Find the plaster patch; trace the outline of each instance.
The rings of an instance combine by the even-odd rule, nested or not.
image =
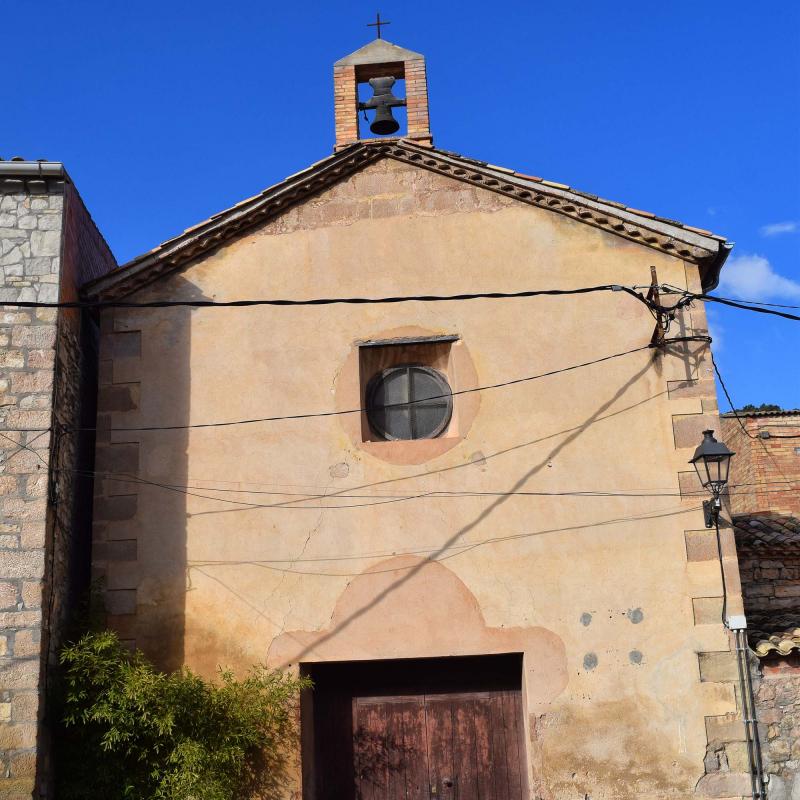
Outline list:
[[[513,653],[524,653],[528,709],[533,709],[550,703],[566,688],[568,680],[565,644],[554,632],[541,627],[488,627],[474,595],[455,573],[437,562],[406,555],[380,562],[353,579],[339,596],[327,629],[285,631],[274,639],[269,649],[268,664],[282,666],[330,661],[371,660]]]
[[[642,622],[644,618],[643,612],[641,608],[636,608],[634,609],[629,609],[626,615],[632,624],[638,624]]]
[[[330,467],[329,472],[331,478],[346,478],[349,474],[349,465],[345,462],[340,462]]]

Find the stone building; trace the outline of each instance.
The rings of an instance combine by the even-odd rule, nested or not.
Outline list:
[[[90,548],[92,482],[85,471],[93,465],[93,436],[63,434],[63,428],[92,427],[95,416],[97,325],[78,310],[3,306],[0,318],[0,486],[2,490],[0,529],[0,798],[29,798],[47,792],[50,768],[46,722],[46,689],[69,610],[87,583]],[[116,268],[114,259],[61,163],[17,160],[0,161],[0,302],[64,302],[78,300],[79,286]],[[35,788],[37,770],[41,780]]]
[[[108,624],[166,669],[185,664],[210,677],[220,663],[240,670],[259,662],[309,673],[316,686],[303,698],[297,772],[285,797],[319,800],[397,796],[451,800],[546,798],[723,798],[756,796],[756,765],[744,722],[733,627],[742,627],[743,611],[733,530],[722,529],[720,564],[715,533],[704,527],[697,480],[688,462],[705,429],[720,427],[703,306],[683,309],[666,342],[654,344],[651,310],[620,288],[648,284],[654,268],[661,283],[697,292],[713,290],[731,245],[715,234],[537,177],[435,148],[430,128],[425,58],[378,39],[334,65],[334,154],[115,269],[108,254],[79,280],[85,300],[135,305],[99,308],[84,328],[99,331],[95,425],[95,449],[93,477],[91,566],[103,583]],[[470,292],[516,294],[540,289],[576,291],[563,296],[433,300]],[[299,304],[206,308],[196,302],[275,298]],[[304,304],[308,299],[411,297],[407,302]],[[381,118],[389,135],[370,136],[358,118],[363,109]],[[64,497],[76,486],[39,503],[42,528]],[[92,369],[83,373],[86,416],[92,403]],[[404,107],[392,94],[392,79],[404,82]],[[397,132],[386,118],[389,105],[405,128]],[[376,100],[370,104],[358,90],[370,81]]]

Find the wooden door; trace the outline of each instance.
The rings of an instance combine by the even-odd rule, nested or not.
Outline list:
[[[526,782],[522,744],[520,691],[495,691],[427,694],[420,695],[357,697],[353,701],[354,761],[357,800],[523,800]]]
[[[357,800],[428,800],[428,786],[424,696],[401,697],[367,697],[354,699],[354,739],[353,744]]]
[[[492,691],[426,696],[426,724],[430,797],[439,800],[523,800],[527,783],[525,773],[519,691]]]

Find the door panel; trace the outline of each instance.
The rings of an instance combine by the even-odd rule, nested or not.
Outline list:
[[[513,655],[361,663],[353,662],[316,667],[312,676],[315,681],[314,723],[315,783],[307,795],[315,800],[524,800],[527,796],[527,773],[520,685],[521,657]]]
[[[520,738],[519,692],[498,691],[455,695],[430,695],[425,697],[431,797],[437,800],[523,800],[526,782],[519,756]]]
[[[355,698],[353,706],[354,718],[354,759],[357,800],[428,800],[428,774],[425,741],[425,715],[424,696],[396,698]]]

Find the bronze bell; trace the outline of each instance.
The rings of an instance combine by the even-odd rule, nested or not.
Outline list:
[[[386,105],[379,105],[376,110],[375,116],[370,126],[371,132],[377,135],[388,135],[396,132],[400,127],[398,122],[394,117],[390,106]]]
[[[371,132],[377,135],[388,135],[396,132],[400,126],[393,116],[391,108],[395,106],[405,106],[405,101],[393,95],[392,88],[395,82],[395,77],[380,77],[368,79],[373,92],[373,97],[365,103],[359,103],[359,110],[375,109],[375,115],[370,127]]]

